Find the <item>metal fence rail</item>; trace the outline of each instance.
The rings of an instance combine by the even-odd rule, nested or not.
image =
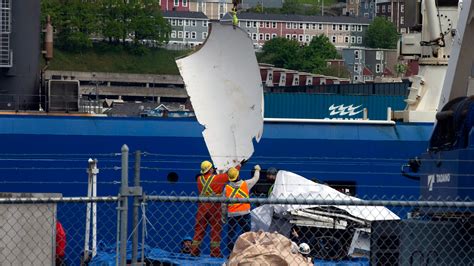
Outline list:
[[[113,180],[121,185],[115,196],[97,196],[98,160],[86,159],[89,155],[80,154],[68,155],[87,163],[87,197],[63,197],[59,194],[0,193],[0,261],[6,265],[137,265],[188,265],[192,264],[221,265],[257,264],[316,265],[435,265],[474,265],[474,201],[470,199],[457,200],[411,199],[380,197],[358,199],[337,191],[324,184],[308,181],[320,188],[320,192],[288,193],[277,184],[269,197],[256,197],[251,194],[250,198],[200,197],[195,193],[168,190],[157,193],[144,194],[152,188],[150,182],[140,182],[140,169],[149,169],[141,164],[141,153],[129,154],[128,146],[124,145],[120,153],[106,153],[99,156],[114,160],[113,165],[99,169],[118,171],[109,175],[114,176],[121,170],[120,180]],[[129,184],[130,161],[134,163],[134,182]],[[45,157],[39,154],[30,160]],[[279,195],[276,191],[286,192]],[[121,154],[121,160],[116,159]]]

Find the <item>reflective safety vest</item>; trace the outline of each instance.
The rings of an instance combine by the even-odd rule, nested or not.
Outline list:
[[[226,197],[229,198],[249,198],[249,191],[247,183],[244,181],[239,188],[235,188],[227,184],[225,188]],[[251,207],[249,203],[234,203],[232,204],[228,204],[228,211],[229,213],[238,212],[242,212],[249,211]]]
[[[211,185],[215,177],[215,175],[212,175],[206,180],[204,176],[202,174],[199,179],[201,183],[203,188],[202,189],[200,196],[208,196],[206,197],[215,196],[220,196],[221,194],[222,193],[217,193],[212,189]]]

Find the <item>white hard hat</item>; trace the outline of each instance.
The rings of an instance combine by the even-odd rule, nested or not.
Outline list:
[[[301,243],[299,246],[299,253],[303,254],[304,255],[308,255],[310,252],[310,248],[308,244],[306,243]]]

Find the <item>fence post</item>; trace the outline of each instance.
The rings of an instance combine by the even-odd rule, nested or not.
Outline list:
[[[121,205],[121,214],[120,219],[121,217],[120,232],[120,266],[126,266],[126,262],[127,260],[126,256],[127,238],[127,232],[128,197],[127,198],[128,190],[128,160],[129,150],[128,145],[124,144],[121,149],[121,156],[122,156],[121,160],[122,164],[121,181],[121,185],[120,196],[122,204]]]
[[[139,197],[136,195],[134,196],[133,209],[133,224],[132,226],[133,230],[132,235],[133,233],[132,246],[132,264],[130,265],[134,266],[139,265],[137,262],[138,248],[138,219],[140,203]],[[140,185],[140,169],[141,153],[139,150],[135,152],[135,158],[134,187],[139,187]],[[143,262],[142,260],[141,265]]]

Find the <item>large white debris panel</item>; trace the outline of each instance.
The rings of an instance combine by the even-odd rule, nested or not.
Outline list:
[[[226,170],[244,159],[250,158],[254,150],[252,140],[260,141],[263,130],[263,89],[258,65],[252,43],[246,32],[238,28],[234,29],[231,25],[213,23],[210,27],[210,34],[207,40],[199,50],[188,56],[177,60],[177,64],[185,85],[199,123],[205,127],[203,134],[208,150],[216,168],[220,170]]]

